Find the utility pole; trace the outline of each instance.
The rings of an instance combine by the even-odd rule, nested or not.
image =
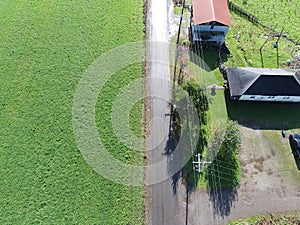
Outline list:
[[[279,51],[278,44],[283,32],[284,28],[283,28],[280,33],[278,38],[275,44],[274,43],[274,48],[276,48],[277,56],[277,68],[279,68]]]
[[[175,63],[174,69],[173,80],[173,90],[174,90],[176,79],[176,69],[178,58],[178,50],[179,50],[178,48],[180,36],[181,30],[182,20],[184,15],[185,1],[186,0],[184,0],[182,4],[182,8],[180,20],[178,31],[176,44]]]
[[[262,50],[265,45],[269,39],[269,37],[268,37],[260,48],[259,51],[260,49],[261,64],[262,62],[262,68],[264,68],[264,64]]]
[[[202,164],[203,165],[207,165],[213,163],[210,161],[202,161],[201,155],[199,152],[196,156],[196,161],[191,162],[193,163],[193,170],[198,171],[196,172],[201,173]]]

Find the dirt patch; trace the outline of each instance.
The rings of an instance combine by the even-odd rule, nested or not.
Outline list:
[[[264,158],[263,157],[259,157],[259,158],[254,160],[255,164],[254,163],[254,168],[258,170],[260,172],[264,171],[263,170],[263,166]]]
[[[274,174],[273,173],[272,171],[268,171],[267,173],[269,176]]]
[[[264,171],[263,170],[263,165],[261,164],[262,165],[256,164],[254,164],[254,168],[258,170],[260,172]],[[256,173],[257,175],[257,172]]]
[[[297,196],[297,185],[293,184],[290,178],[286,176],[286,166],[279,150],[281,143],[285,146],[287,145],[287,140],[277,135],[281,132],[274,130],[270,131],[241,127],[242,140],[242,148],[240,154],[240,158],[243,175],[241,183],[243,193],[253,197],[253,201],[258,201],[257,196],[259,195],[260,200],[263,200],[267,202],[272,198],[286,203],[290,200],[285,200],[286,197],[291,196]],[[265,208],[268,208],[267,203]]]

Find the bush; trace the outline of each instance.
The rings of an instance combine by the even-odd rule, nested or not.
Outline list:
[[[242,175],[238,158],[238,150],[240,146],[241,142],[241,138],[238,127],[236,122],[228,121],[228,122],[225,134],[224,139],[218,152],[216,156],[210,165],[207,169],[207,173],[206,178],[208,182],[208,188],[222,188],[226,187],[231,188],[235,187],[240,181]]]

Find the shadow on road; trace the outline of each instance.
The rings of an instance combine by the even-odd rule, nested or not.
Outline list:
[[[168,163],[168,169],[170,176],[171,174],[173,192],[174,196],[177,193],[178,183],[180,179],[182,172],[182,170],[177,171],[173,171],[176,166],[173,165],[177,163],[177,159],[173,158],[173,154],[176,149],[177,145],[177,141],[179,138],[180,130],[180,126],[178,126],[180,120],[179,115],[176,117],[174,117],[174,112],[172,112],[172,108],[171,108],[169,116],[170,116],[169,130],[168,139],[166,144],[164,153],[167,157]]]
[[[214,216],[220,216],[224,218],[224,217],[229,215],[232,207],[233,206],[233,202],[238,200],[238,195],[237,188],[229,188],[227,189],[209,189],[208,192],[210,200],[213,205],[214,212]]]
[[[177,123],[176,125],[176,118],[171,117],[170,121],[169,134],[167,143],[165,149],[165,153],[163,153],[167,155],[168,165],[169,169],[168,167],[169,172],[172,176],[171,175],[172,183],[173,195],[176,195],[178,190],[178,186],[184,172],[184,168],[174,173],[174,165],[178,162],[176,158],[174,160],[173,155],[174,151],[175,151],[178,144],[177,141],[180,137],[176,137],[180,132],[180,130],[176,130],[176,129],[180,129],[180,125],[179,127]],[[186,216],[185,220],[185,224],[188,225],[188,217],[189,213],[188,212],[190,189],[187,184],[186,191],[186,208],[185,212]]]
[[[165,148],[164,154],[168,156],[171,156],[174,151],[175,151],[177,144],[176,139],[174,133],[171,128],[170,126],[169,131],[168,138]]]
[[[190,193],[188,192],[190,192],[190,188],[188,184],[186,186],[186,204],[185,215],[186,213],[185,218],[185,225],[188,225],[188,219],[189,211],[188,213],[189,207],[188,207],[189,205],[189,197]]]

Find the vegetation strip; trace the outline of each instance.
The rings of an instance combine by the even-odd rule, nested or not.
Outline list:
[[[277,224],[293,225],[297,225],[300,223],[300,219],[299,214],[295,213],[285,214],[274,214],[274,213],[267,215],[263,215],[255,216],[247,218],[236,220],[229,223],[229,225],[258,225]]]

